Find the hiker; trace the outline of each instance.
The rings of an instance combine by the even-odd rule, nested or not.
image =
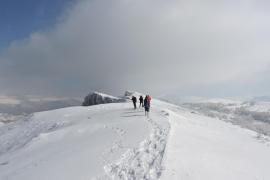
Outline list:
[[[141,95],[139,99],[140,102],[140,106],[138,107],[144,107],[143,101],[143,97]]]
[[[135,96],[132,96],[132,100],[134,107],[134,109],[136,109],[136,105],[137,99]]]
[[[149,117],[150,105],[151,97],[148,95],[147,94],[144,100],[145,115],[145,116]]]

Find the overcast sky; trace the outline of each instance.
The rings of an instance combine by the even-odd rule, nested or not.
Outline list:
[[[81,96],[92,90],[119,95],[126,89],[130,89],[157,95],[174,92],[189,95],[224,96],[257,95],[270,95],[270,20],[270,1],[266,0],[143,0],[79,0],[75,1],[67,0],[58,0],[56,6],[52,3],[43,6],[41,14],[44,22],[34,26],[30,23],[37,22],[39,17],[34,14],[26,15],[35,10],[35,6],[31,6],[31,0],[27,0],[22,8],[31,8],[27,11],[18,10],[1,2],[1,8],[6,9],[5,15],[12,13],[19,17],[24,16],[23,24],[16,22],[16,18],[12,19],[12,29],[18,29],[11,34],[6,34],[0,30],[0,36],[8,36],[0,49],[0,93],[15,94]],[[1,27],[11,23],[1,18]],[[17,36],[22,26],[26,33]],[[5,12],[1,11],[0,15]]]

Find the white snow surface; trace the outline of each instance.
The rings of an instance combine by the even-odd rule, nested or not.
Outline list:
[[[168,180],[177,180],[181,179],[190,180],[197,180],[201,179],[214,180],[266,180],[270,178],[269,166],[270,164],[270,148],[269,139],[265,139],[258,138],[257,133],[216,119],[191,113],[184,110],[178,110],[174,112],[172,111],[169,112],[170,116],[171,130],[170,136],[167,145],[164,163],[165,169],[162,175],[161,179]]]
[[[270,102],[253,102],[255,103],[251,105],[253,106],[251,106],[247,108],[251,111],[262,112],[270,112]]]
[[[0,125],[0,180],[76,180],[121,179],[125,180],[158,179],[170,180],[177,179],[199,180],[198,179],[217,180],[270,180],[269,170],[270,164],[270,145],[268,137],[258,138],[257,133],[226,122],[202,115],[192,113],[187,109],[154,99],[151,105],[150,118],[145,117],[143,109],[133,110],[131,102],[106,104],[84,107],[73,107],[37,113],[15,122]]]

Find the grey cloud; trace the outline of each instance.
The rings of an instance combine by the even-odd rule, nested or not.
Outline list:
[[[27,39],[15,42],[3,52],[0,61],[0,80],[4,86],[0,90],[18,93],[81,95],[89,90],[100,90],[109,93],[119,94],[126,89],[134,89],[158,94],[173,89],[197,89],[201,86],[211,86],[234,83],[248,83],[251,77],[257,76],[261,72],[267,70],[270,60],[270,54],[268,48],[270,44],[270,38],[269,34],[270,26],[269,20],[270,14],[264,6],[270,6],[268,2],[251,0],[227,1],[191,1],[133,0],[86,0],[80,1],[64,14],[61,22],[50,29],[34,33]]]

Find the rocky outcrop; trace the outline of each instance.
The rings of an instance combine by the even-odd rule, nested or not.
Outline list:
[[[112,103],[123,102],[123,99],[116,97],[101,93],[97,92],[91,92],[93,93],[89,93],[84,99],[84,101],[82,105],[84,106],[88,106],[100,104]]]

